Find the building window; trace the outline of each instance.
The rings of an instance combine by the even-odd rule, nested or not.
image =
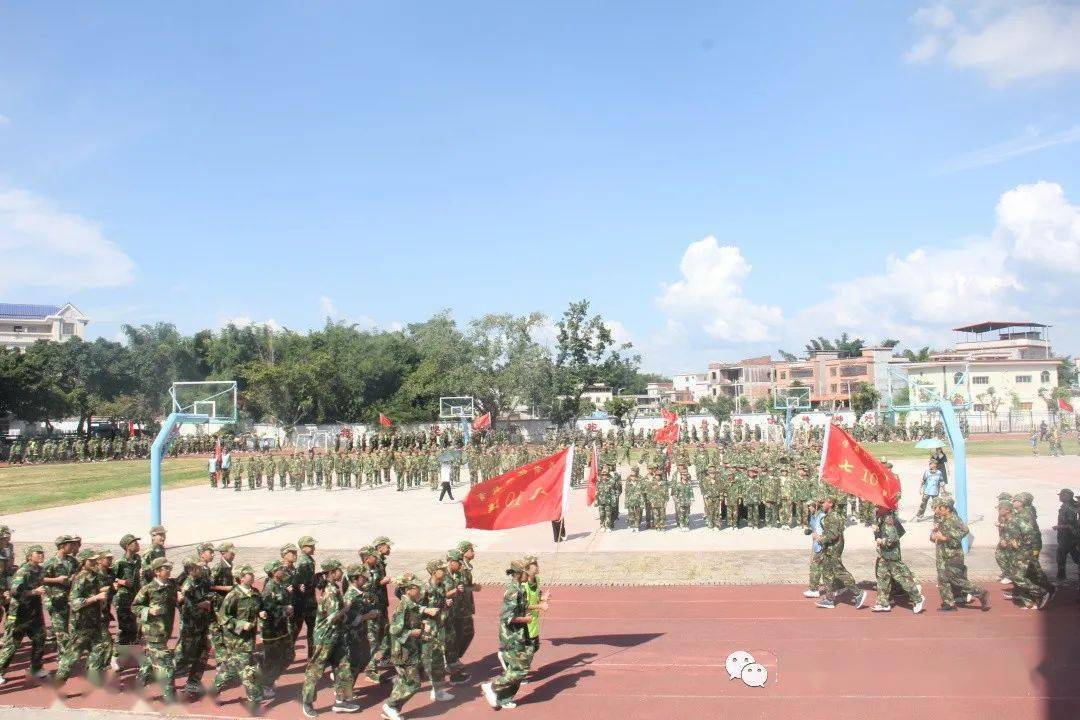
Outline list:
[[[787,377],[787,373],[785,372],[781,372],[780,374],[780,378],[782,379],[786,379]]]
[[[25,331],[25,327],[21,325],[14,325],[12,329],[13,333],[24,333]]]
[[[1050,382],[1050,371],[1042,371],[1040,377],[1040,382],[1045,384]]]
[[[791,378],[809,378],[813,377],[813,370],[810,368],[796,368],[791,371]]]
[[[837,384],[831,384],[830,387],[830,392],[834,394],[838,393],[837,392]]]
[[[61,322],[61,334],[66,336],[67,335],[73,335],[75,331],[75,324],[70,322]]]
[[[964,372],[956,372],[953,377],[953,381],[954,385],[959,385],[963,382],[964,376]]]
[[[856,365],[846,365],[841,367],[840,374],[843,377],[863,376],[867,375],[867,366],[864,364],[858,364]]]
[[[983,404],[977,403],[973,405],[973,410],[976,412],[985,412],[986,408],[987,407]]]
[[[836,369],[837,368],[833,367],[831,368],[830,369],[830,376],[835,377],[836,375]]]
[[[1031,383],[1033,378],[1029,375],[1019,375],[1015,377],[1015,383]]]
[[[972,383],[976,385],[985,385],[989,384],[989,376],[972,376]]]
[[[1032,410],[1032,403],[1030,402],[1024,402],[1020,403],[1020,410],[1024,411],[1028,411]]]

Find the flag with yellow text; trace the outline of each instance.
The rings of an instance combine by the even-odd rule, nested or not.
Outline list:
[[[569,489],[569,472],[572,461],[571,447],[555,454],[526,464],[473,486],[462,503],[467,528],[490,530],[508,529],[562,518]]]

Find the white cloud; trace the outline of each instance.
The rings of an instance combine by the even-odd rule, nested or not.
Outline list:
[[[829,297],[797,314],[788,334],[793,338],[848,331],[874,342],[885,337],[900,338],[905,344],[949,342],[947,329],[963,322],[994,319],[1051,321],[1065,314],[1055,292],[1068,291],[1080,282],[1080,206],[1069,203],[1061,185],[1049,181],[1019,186],[1002,194],[996,206],[996,225],[990,237],[975,237],[947,246],[920,248],[901,256],[889,255],[882,272],[832,284]]]
[[[1062,131],[1047,133],[1036,127],[1029,128],[1019,137],[959,156],[947,162],[940,170],[944,173],[955,172],[998,164],[1011,159],[1049,148],[1074,143],[1080,141],[1080,124]]]
[[[685,251],[680,264],[682,279],[663,286],[662,294],[657,298],[658,305],[674,320],[684,319],[697,324],[708,335],[718,340],[740,344],[766,341],[774,338],[783,318],[780,308],[754,303],[744,296],[742,286],[752,269],[737,246],[720,246],[715,236],[707,236],[701,240],[691,243]]]
[[[623,323],[617,320],[605,319],[604,323],[612,334],[612,339],[618,344],[633,343],[633,336]]]
[[[1080,206],[1070,204],[1061,185],[1049,182],[1040,182],[1033,184],[1020,186],[1003,194],[996,207],[998,224],[995,236],[1001,241],[1010,242],[1012,255],[1019,260],[1030,263],[1041,271],[1056,274],[1080,274]]]
[[[324,296],[320,296],[319,301],[321,310],[323,315],[332,318],[336,318],[339,314],[337,309],[331,298]]]
[[[229,325],[233,325],[238,328],[243,328],[251,326],[258,327],[265,327],[273,331],[280,331],[285,328],[273,318],[262,321],[255,321],[250,316],[244,315],[222,318],[219,323],[219,328],[223,328]]]
[[[66,292],[90,288],[114,287],[132,282],[136,265],[114,242],[106,238],[97,224],[85,218],[59,210],[46,200],[25,190],[0,190],[0,266],[0,291],[8,293],[21,288],[42,287],[58,288]]]
[[[1007,3],[974,3],[953,1],[921,8],[912,18],[912,22],[920,26],[924,33],[905,56],[909,62],[922,63],[938,58],[958,68],[977,70],[993,84],[1003,84],[1031,78],[1080,71],[1080,5],[1062,0],[1025,0]]]

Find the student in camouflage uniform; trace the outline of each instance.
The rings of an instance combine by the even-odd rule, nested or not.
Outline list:
[[[356,677],[368,663],[371,655],[366,623],[378,617],[378,595],[368,583],[367,564],[351,564],[346,571],[348,586],[344,596],[344,602],[346,610],[345,623],[345,637],[349,663],[355,687]],[[373,548],[365,547],[360,550],[361,557],[373,556],[375,552]]]
[[[1059,500],[1060,504],[1056,523],[1053,527],[1056,533],[1057,539],[1056,564],[1058,581],[1064,581],[1066,577],[1066,567],[1069,557],[1080,569],[1080,516],[1074,494],[1071,489],[1062,489],[1059,493]]]
[[[372,657],[367,668],[368,679],[379,682],[379,668],[386,668],[390,662],[390,651],[388,586],[391,580],[387,575],[387,559],[391,552],[392,542],[387,536],[380,536],[371,542],[376,551],[376,562],[372,579],[379,594],[379,603],[380,617],[368,623]]]
[[[0,644],[0,686],[6,682],[4,675],[23,639],[29,636],[31,643],[30,676],[37,679],[44,679],[48,674],[43,668],[43,661],[45,641],[45,630],[42,603],[46,588],[43,584],[44,572],[42,565],[44,558],[44,549],[39,545],[32,545],[25,550],[26,562],[15,572],[10,587],[11,606],[5,619],[3,640]]]
[[[397,585],[400,597],[389,626],[389,635],[391,644],[390,657],[396,672],[392,691],[387,701],[381,708],[383,717],[389,720],[402,720],[400,712],[406,702],[419,691],[421,683],[420,676],[423,639],[423,616],[433,617],[439,613],[439,608],[425,608],[419,605],[421,586],[414,576],[406,575],[398,580]]]
[[[341,713],[359,712],[359,706],[352,702],[352,697],[354,681],[350,665],[346,635],[346,620],[347,610],[340,588],[343,571],[339,560],[331,558],[323,561],[321,566],[327,580],[318,606],[314,634],[314,650],[310,657],[306,668],[301,698],[302,712],[306,717],[317,717],[313,705],[316,698],[316,684],[329,667],[334,674],[336,702],[332,710]]]
[[[877,586],[877,602],[871,609],[875,612],[889,612],[891,608],[891,593],[894,584],[900,587],[908,596],[913,604],[913,613],[918,614],[923,611],[924,603],[921,586],[917,584],[910,570],[901,558],[900,540],[905,531],[895,512],[886,508],[879,508],[876,512],[877,522],[874,533],[877,556],[875,567]]]
[[[438,702],[451,700],[455,697],[444,687],[448,675],[447,644],[453,642],[452,632],[451,609],[454,601],[447,597],[447,589],[445,585],[447,566],[443,560],[431,560],[426,567],[430,580],[421,587],[421,593],[417,601],[421,607],[437,611],[423,619],[422,633],[421,662],[424,671],[431,683],[431,699]]]
[[[614,529],[616,508],[618,503],[618,496],[616,488],[621,485],[621,480],[616,471],[614,464],[603,465],[603,471],[598,479],[597,486],[596,500],[600,513],[600,526],[602,530],[609,531]]]
[[[206,571],[197,558],[189,557],[183,560],[183,566],[186,576],[180,588],[182,600],[179,607],[180,622],[179,641],[176,649],[177,665],[188,678],[182,691],[192,697],[202,694],[202,678],[207,666],[209,654],[209,641],[208,634],[214,611],[212,593],[204,575]],[[222,665],[222,660],[218,657],[218,665]]]
[[[222,602],[217,614],[219,623],[223,631],[227,655],[223,663],[219,663],[213,686],[215,695],[228,685],[237,681],[243,685],[249,709],[254,713],[263,699],[261,671],[255,657],[255,649],[259,620],[263,615],[260,592],[253,587],[254,569],[249,565],[243,565],[236,569],[237,583]]]
[[[671,484],[671,494],[675,508],[676,524],[679,530],[685,532],[690,530],[690,514],[693,501],[693,488],[688,467],[684,464],[678,466],[677,471],[673,474]]]
[[[235,552],[233,542],[223,542],[216,548],[220,558],[210,566],[207,580],[210,591],[209,598],[212,605],[212,612],[210,617],[209,632],[210,644],[213,650],[216,664],[220,666],[227,660],[228,649],[225,640],[224,631],[219,621],[218,613],[225,597],[233,590],[236,583],[233,572],[233,563],[235,559]]]
[[[650,475],[646,487],[646,500],[648,504],[649,520],[648,525],[649,529],[665,530],[666,526],[666,507],[668,500],[668,488],[662,477],[662,468],[654,466],[650,471]]]
[[[447,597],[452,600],[447,627],[448,642],[446,648],[447,667],[450,672],[450,682],[455,685],[467,682],[469,675],[461,671],[462,641],[459,635],[465,628],[467,622],[470,626],[472,618],[468,602],[469,589],[466,585],[464,566],[464,556],[460,549],[454,548],[447,552],[446,557],[447,568],[444,583]]]
[[[997,520],[996,525],[999,536],[999,541],[995,550],[995,561],[1000,571],[1000,583],[1007,585],[1012,581],[1009,576],[1015,564],[1014,549],[1005,537],[1007,525],[1011,519],[1013,510],[1012,495],[1008,493],[999,493],[997,500]]]
[[[527,629],[532,621],[523,584],[526,566],[520,561],[513,561],[507,570],[508,581],[504,594],[499,620],[500,655],[506,670],[494,681],[480,685],[484,696],[493,709],[517,707],[513,699],[529,671],[535,650]]]
[[[151,566],[154,560],[165,557],[166,529],[161,525],[150,528],[151,548],[142,556],[142,583],[146,584],[155,576]]]
[[[1015,585],[1019,575],[1026,594],[1042,610],[1057,591],[1050,582],[1042,568],[1039,557],[1042,547],[1042,536],[1039,527],[1031,493],[1021,492],[1014,496],[1013,501],[1014,510],[1012,522],[1016,525],[1017,533],[1020,537],[1020,542],[1015,554],[1015,569],[1011,576]]]
[[[313,638],[316,613],[315,585],[316,581],[316,567],[314,557],[316,542],[311,536],[302,536],[297,543],[301,552],[297,559],[294,574],[292,578],[293,598],[293,628],[294,642],[299,637],[302,627],[306,626],[307,648],[307,655],[310,660],[314,651],[314,643]]]
[[[78,549],[74,537],[69,535],[60,535],[55,542],[57,553],[43,564],[44,575],[43,583],[46,587],[45,597],[52,633],[54,635],[58,654],[63,653],[68,637],[69,613],[68,595],[71,579],[78,570],[78,564],[74,556]]]
[[[160,683],[163,699],[167,702],[173,702],[175,695],[173,676],[175,671],[174,656],[167,643],[172,633],[177,601],[177,591],[170,577],[172,566],[163,556],[153,560],[148,567],[153,577],[140,588],[132,602],[132,609],[135,613],[147,645],[140,661],[138,678],[144,685],[154,681]]]
[[[639,532],[641,523],[643,507],[645,500],[639,466],[633,465],[626,482],[626,492],[627,524],[631,532]]]
[[[290,588],[287,583],[285,565],[279,560],[272,560],[263,567],[267,575],[261,595],[263,619],[261,624],[263,697],[268,700],[274,699],[276,695],[274,686],[292,660],[293,636],[291,626],[292,609]]]
[[[461,612],[460,618],[461,624],[457,632],[457,641],[458,645],[455,654],[459,661],[455,664],[459,670],[461,666],[460,659],[464,657],[475,636],[474,617],[476,611],[474,593],[481,591],[481,586],[474,582],[472,562],[475,558],[475,549],[472,543],[468,541],[460,541],[456,548],[461,554],[460,584],[464,589],[459,603]]]
[[[942,600],[940,611],[953,611],[957,610],[954,588],[966,595],[971,595],[979,598],[981,609],[985,611],[990,609],[989,593],[984,589],[968,581],[962,541],[968,534],[968,528],[955,513],[951,500],[939,497],[933,501],[934,527],[929,539],[936,544],[936,559],[939,593]]]
[[[851,573],[843,566],[842,559],[846,519],[844,513],[839,509],[835,498],[827,497],[822,504],[822,509],[825,513],[822,523],[822,534],[814,533],[813,537],[822,547],[820,563],[823,583],[828,594],[817,603],[818,607],[829,609],[834,608],[836,600],[843,594],[850,595],[856,609],[860,609],[865,602],[867,591],[860,591]]]

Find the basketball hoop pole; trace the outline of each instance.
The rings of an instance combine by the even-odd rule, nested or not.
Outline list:
[[[173,412],[165,420],[151,447],[150,467],[151,473],[150,482],[151,526],[162,525],[161,511],[161,465],[162,457],[169,444],[169,439],[173,430],[181,422],[199,422],[208,421],[208,416]]]

